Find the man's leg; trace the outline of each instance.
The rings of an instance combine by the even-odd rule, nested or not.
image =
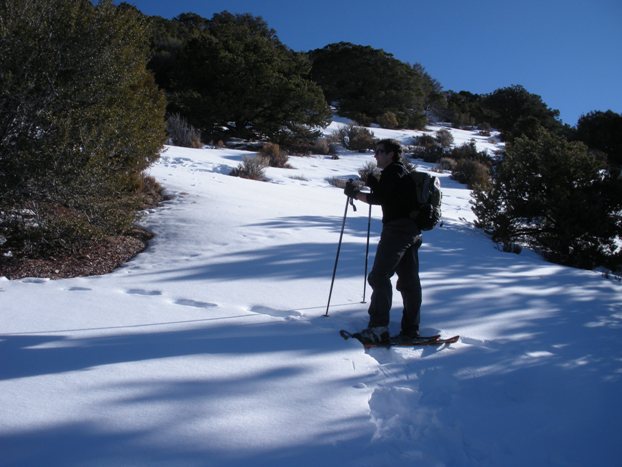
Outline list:
[[[406,335],[413,336],[418,334],[420,319],[420,311],[422,300],[422,293],[419,272],[418,250],[421,244],[420,237],[417,242],[411,246],[403,257],[396,270],[398,278],[396,287],[402,295],[404,308],[401,324],[401,332]]]
[[[390,311],[392,303],[392,289],[391,278],[405,255],[419,238],[412,230],[411,224],[407,220],[394,225],[385,225],[383,229],[372,269],[368,277],[368,281],[372,289],[370,306],[368,311],[370,316],[369,327],[388,326],[390,319]]]

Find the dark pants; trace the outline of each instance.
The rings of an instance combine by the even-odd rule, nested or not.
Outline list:
[[[403,332],[409,333],[417,330],[420,322],[420,310],[422,298],[419,270],[418,250],[422,242],[420,231],[413,221],[409,219],[401,219],[384,224],[372,269],[368,277],[368,282],[372,289],[370,306],[368,311],[370,316],[369,327],[388,326],[390,321],[390,311],[392,303],[392,289],[391,278],[395,272],[398,277],[396,288],[401,293],[404,305],[401,326]]]

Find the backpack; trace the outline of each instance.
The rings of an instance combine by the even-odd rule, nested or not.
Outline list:
[[[426,231],[433,229],[441,218],[441,202],[442,198],[441,187],[439,178],[424,172],[418,172],[414,170],[409,173],[411,179],[414,183],[414,200],[416,208],[411,212],[410,216],[414,219],[421,230]]]

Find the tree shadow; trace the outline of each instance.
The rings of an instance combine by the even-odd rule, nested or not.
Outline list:
[[[318,227],[335,233],[335,243],[308,242],[294,243],[229,252],[213,257],[203,264],[164,269],[151,273],[139,273],[136,275],[153,275],[164,276],[158,281],[197,281],[210,279],[215,280],[241,280],[255,277],[270,278],[281,280],[326,277],[330,279],[339,247],[341,224],[338,218],[330,218],[319,216],[295,216],[275,220],[259,224],[251,224],[246,227],[260,227],[268,229],[301,230]],[[360,276],[366,252],[365,240],[367,236],[367,218],[354,217],[347,219],[339,252],[338,273],[340,277]],[[372,261],[378,234],[378,223],[372,223],[370,252],[370,261]],[[359,239],[352,242],[352,238]]]
[[[83,370],[104,365],[195,355],[241,355],[245,353],[277,353],[287,351],[302,352],[308,355],[329,353],[339,351],[338,342],[328,347],[315,345],[313,339],[315,331],[305,326],[296,326],[292,322],[290,332],[284,333],[279,324],[257,324],[236,322],[235,326],[220,324],[193,325],[191,329],[168,329],[172,326],[164,322],[164,330],[153,330],[153,324],[146,325],[143,331],[137,331],[138,326],[109,328],[114,334],[79,338],[63,333],[12,334],[0,335],[0,351],[4,361],[0,369],[0,380],[19,378]],[[94,330],[102,332],[102,327]],[[87,332],[92,330],[76,330]],[[248,315],[249,320],[254,316]]]
[[[304,323],[290,322],[284,332],[282,322],[254,324],[237,322],[235,326],[225,323],[173,329],[153,330],[154,323],[146,324],[144,330],[109,328],[113,334],[92,336],[81,337],[82,333],[47,333],[32,335],[0,335],[0,352],[3,357],[0,379],[4,380],[66,374],[117,366],[114,379],[95,371],[88,394],[78,397],[74,390],[60,397],[77,398],[75,410],[86,409],[84,415],[78,412],[60,417],[62,421],[11,429],[8,423],[0,430],[0,449],[6,465],[123,465],[246,465],[250,462],[263,466],[316,465],[315,457],[335,459],[342,465],[356,465],[374,432],[368,416],[344,417],[335,406],[334,423],[323,423],[332,395],[354,386],[360,380],[355,373],[319,378],[326,393],[322,399],[309,399],[303,412],[287,409],[288,402],[299,408],[303,396],[321,397],[322,392],[305,382],[313,380],[305,361],[328,354],[340,355],[343,349],[341,341],[326,329],[311,327]],[[200,365],[176,369],[172,375],[153,378],[140,372],[135,374],[119,364],[141,362],[163,362],[176,357],[186,357],[180,365],[195,364],[200,357]],[[232,357],[242,365],[218,372],[211,368],[201,371],[201,365],[222,364],[222,357]],[[265,363],[245,367],[244,361],[266,358]],[[283,351],[296,357],[290,363],[281,355]],[[278,433],[290,433],[293,439],[278,439]],[[281,395],[278,400],[270,395],[275,391]],[[269,410],[276,399],[280,406]]]

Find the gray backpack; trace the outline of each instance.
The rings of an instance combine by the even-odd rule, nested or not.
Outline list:
[[[414,170],[409,173],[411,179],[414,183],[415,201],[416,208],[411,212],[411,216],[416,222],[419,228],[424,231],[432,230],[441,219],[441,204],[442,198],[441,187],[439,178],[424,172],[418,172]]]

